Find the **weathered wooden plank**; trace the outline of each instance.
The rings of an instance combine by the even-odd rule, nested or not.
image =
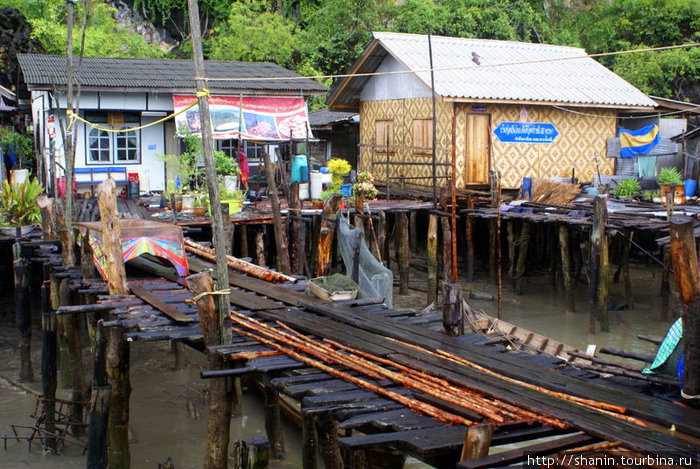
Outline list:
[[[183,313],[169,304],[166,303],[141,287],[133,284],[130,288],[131,292],[136,295],[144,301],[154,307],[173,320],[182,323],[195,321],[193,318]]]

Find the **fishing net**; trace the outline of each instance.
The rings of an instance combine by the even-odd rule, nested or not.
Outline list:
[[[347,274],[352,275],[354,263],[354,252],[358,242],[360,243],[359,262],[359,274],[358,281],[363,297],[368,298],[384,298],[384,302],[390,309],[393,304],[393,275],[391,271],[383,266],[372,254],[365,243],[363,233],[358,229],[349,223],[346,217],[339,213],[337,219],[338,243]]]
[[[683,329],[681,318],[679,318],[672,324],[660,345],[653,363],[648,367],[643,369],[641,373],[648,374],[662,374],[677,375],[679,370],[679,361],[681,360],[682,350]]]

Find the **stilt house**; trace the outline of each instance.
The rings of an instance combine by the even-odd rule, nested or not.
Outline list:
[[[616,135],[618,113],[633,110],[653,110],[656,104],[643,93],[586,54],[583,49],[542,44],[432,36],[395,33],[374,33],[372,41],[349,72],[356,75],[341,79],[330,93],[329,104],[331,110],[360,112],[360,153],[359,170],[371,171],[379,182],[432,185],[433,135],[435,139],[437,185],[445,185],[450,175],[452,150],[455,154],[456,184],[458,188],[487,183],[490,169],[500,171],[504,188],[519,188],[523,177],[570,177],[573,169],[580,180],[591,181],[597,170],[602,174],[614,174],[614,159],[606,157],[606,139]],[[435,99],[435,132],[433,128],[433,95]],[[431,48],[434,74],[431,78]]]

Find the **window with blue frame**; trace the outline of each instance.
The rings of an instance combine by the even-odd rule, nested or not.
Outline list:
[[[86,156],[86,164],[137,164],[141,162],[140,149],[140,130],[127,130],[127,129],[140,126],[140,114],[136,112],[125,112],[85,111],[85,119],[89,122],[103,126],[125,130],[121,132],[109,132],[103,129],[85,126]]]

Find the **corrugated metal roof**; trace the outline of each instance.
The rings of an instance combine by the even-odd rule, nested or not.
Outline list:
[[[583,49],[560,46],[492,40],[431,36],[436,92],[440,96],[461,99],[531,101],[570,104],[638,107],[643,106],[654,107],[655,103],[643,93],[593,59],[588,57]],[[426,35],[374,32],[374,41],[365,53],[379,45],[410,70],[429,87],[430,83],[428,40]],[[373,63],[366,63],[361,57],[353,72],[359,73],[377,70]],[[349,104],[354,101],[339,88],[333,95],[332,101]],[[349,78],[341,86],[355,86]]]
[[[187,60],[84,57],[82,61],[82,69],[79,81],[83,87],[153,89],[176,89],[191,90],[195,88],[193,61]],[[327,91],[325,87],[312,80],[272,63],[251,62],[205,61],[205,73],[208,78],[254,78],[252,80],[209,81],[209,87],[213,90],[290,91],[315,94]],[[30,54],[17,54],[27,85],[31,87],[66,86],[66,57]],[[289,77],[282,80],[264,80],[271,77]],[[77,68],[77,58],[74,63]]]
[[[354,112],[333,111],[326,108],[309,113],[309,122],[312,128],[316,127],[320,127],[343,122],[352,121],[355,116],[359,115]]]

